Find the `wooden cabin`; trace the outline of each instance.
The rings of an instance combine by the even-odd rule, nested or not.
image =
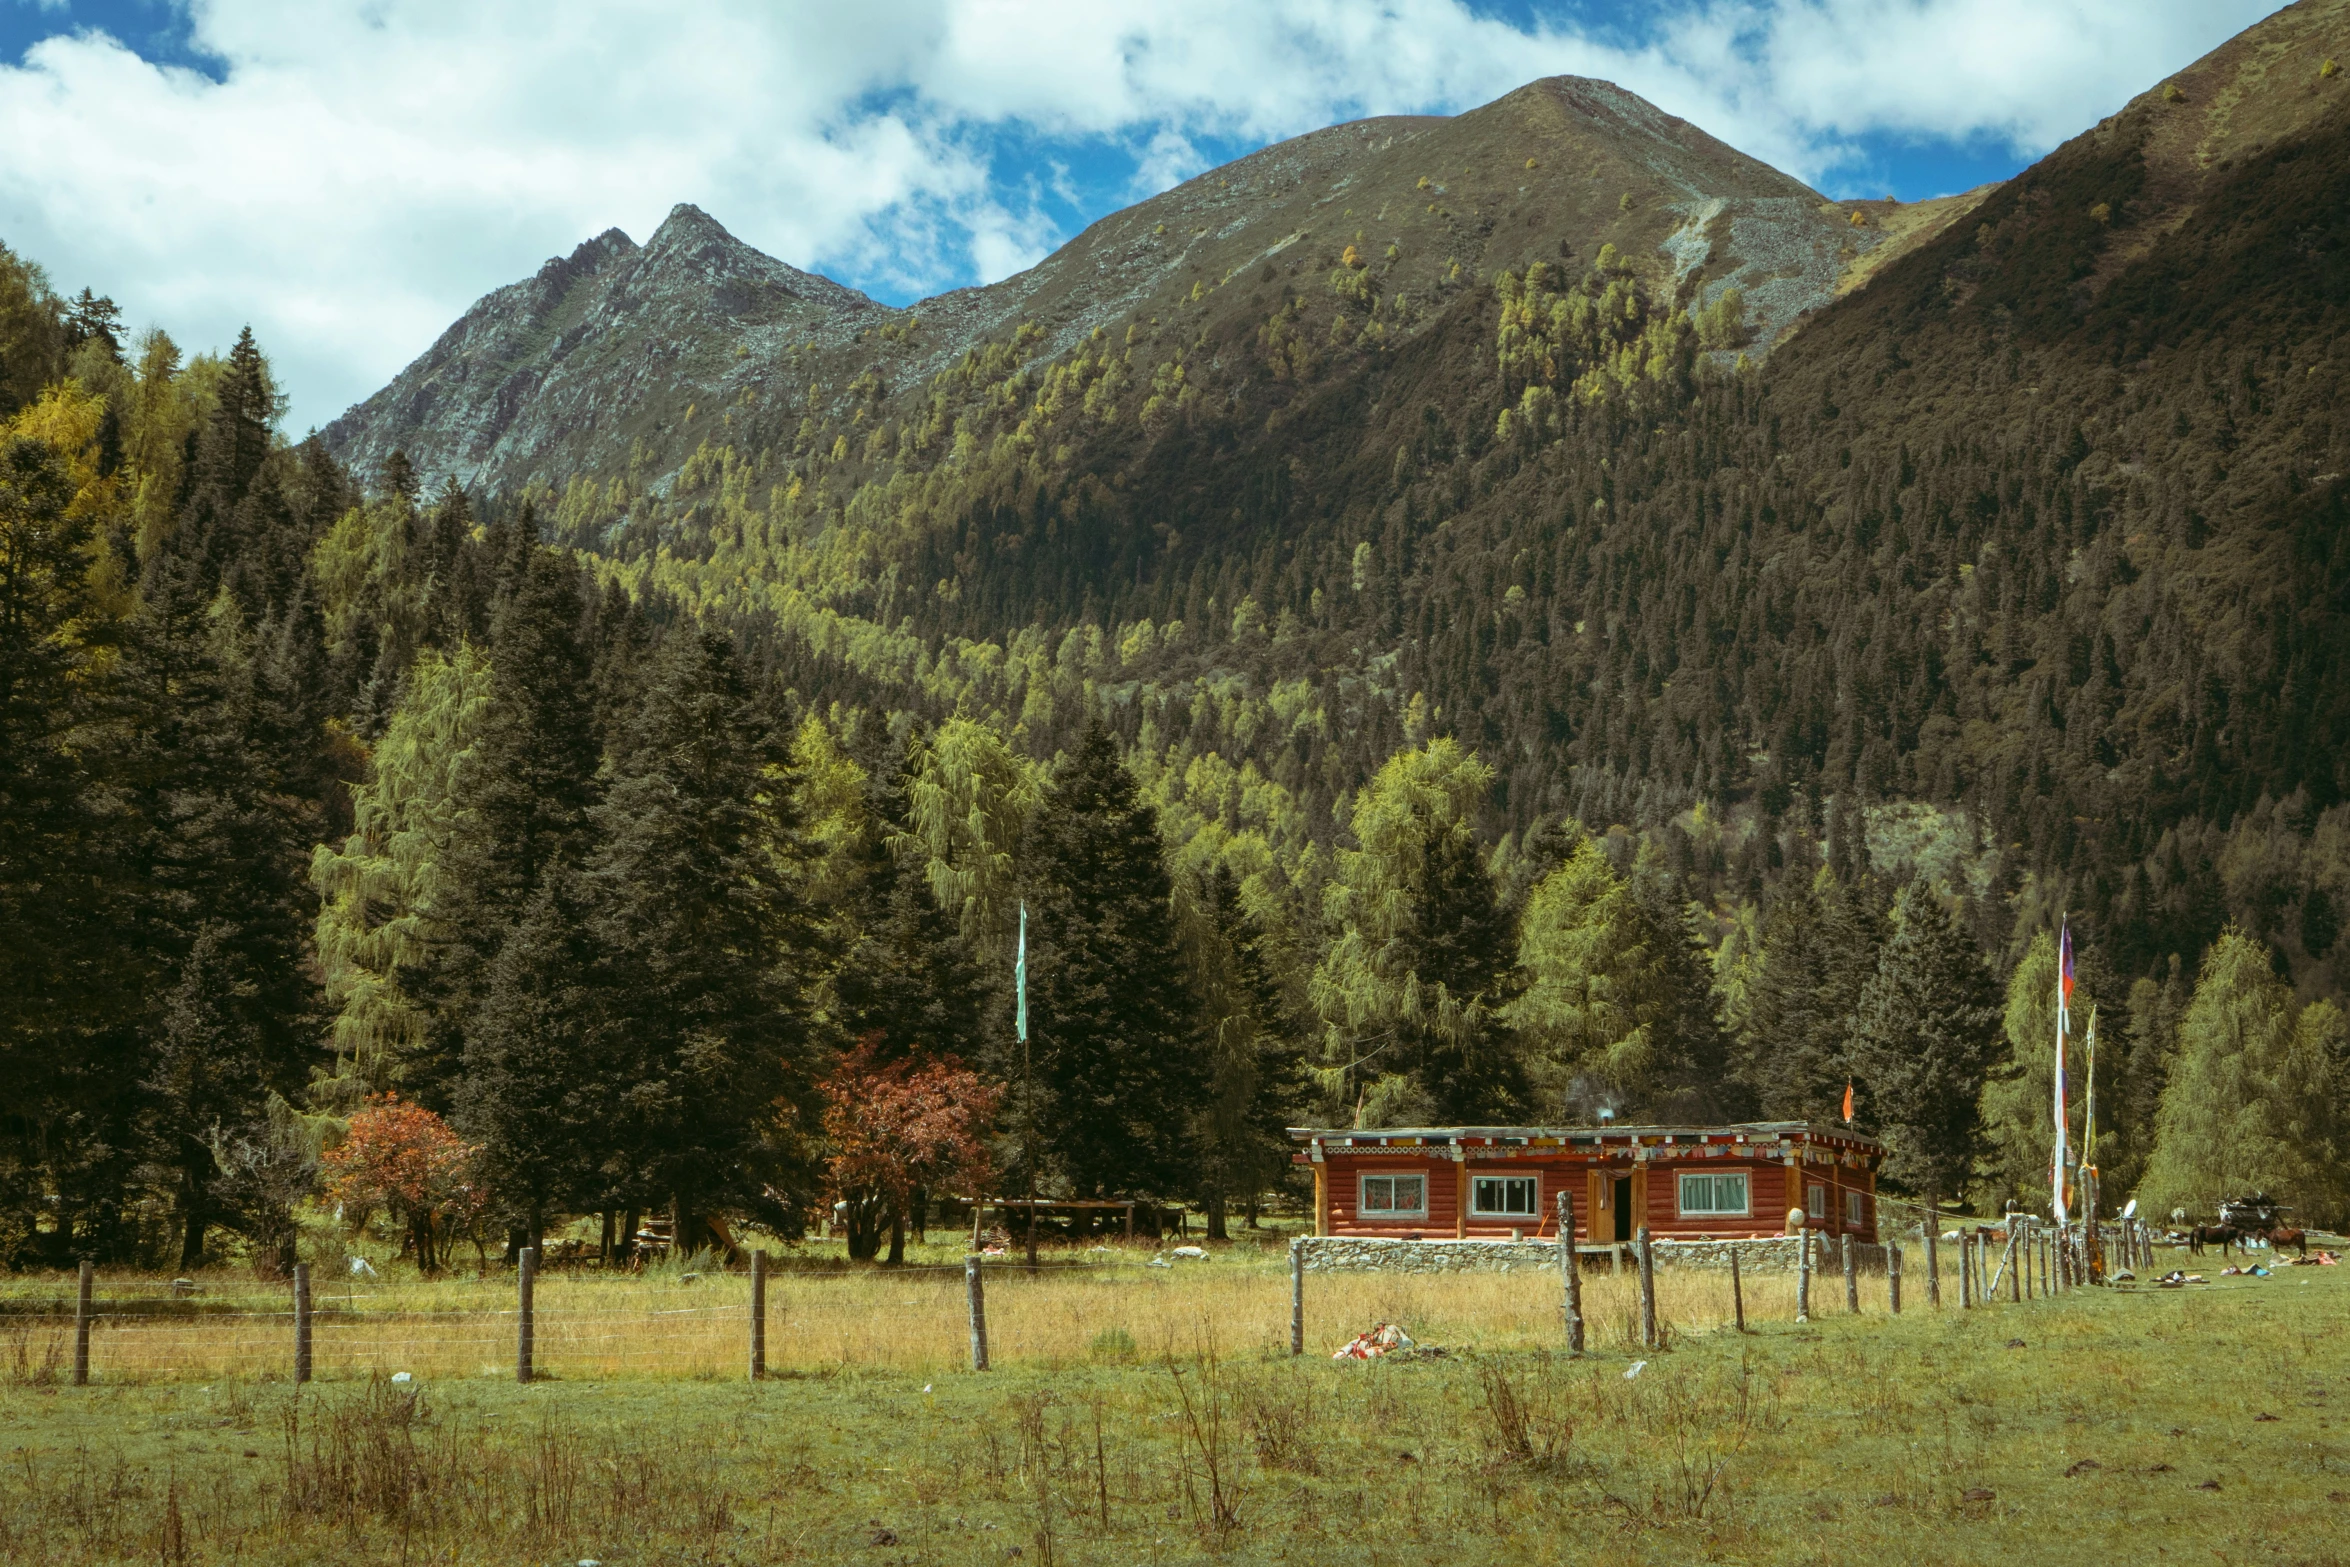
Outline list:
[[[1316,1235],[1435,1239],[1555,1238],[1558,1193],[1572,1194],[1578,1244],[1627,1242],[1644,1223],[1658,1239],[1745,1238],[1784,1234],[1789,1208],[1802,1207],[1808,1227],[1872,1244],[1878,1239],[1874,1173],[1884,1154],[1880,1142],[1852,1131],[1797,1122],[1766,1122],[1723,1126],[1467,1127],[1330,1130],[1293,1127],[1294,1161],[1312,1168]]]

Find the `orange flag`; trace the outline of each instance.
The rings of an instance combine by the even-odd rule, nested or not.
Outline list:
[[[1853,1101],[1854,1094],[1852,1082],[1848,1079],[1842,1102],[1842,1112],[1845,1123],[1849,1125],[1852,1121],[1854,1108]]]

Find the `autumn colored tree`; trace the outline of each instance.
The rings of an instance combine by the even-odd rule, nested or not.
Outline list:
[[[463,1198],[478,1207],[475,1149],[463,1141],[436,1113],[389,1092],[371,1099],[351,1120],[345,1142],[326,1152],[321,1161],[328,1200],[360,1215],[381,1209],[408,1227],[419,1270],[429,1274],[438,1270],[438,1220],[444,1211]]]
[[[905,1222],[913,1195],[919,1189],[961,1185],[978,1192],[990,1175],[987,1136],[1003,1091],[950,1055],[921,1062],[882,1059],[879,1034],[869,1034],[824,1083],[824,1127],[831,1149],[826,1165],[831,1187],[847,1208],[849,1256],[865,1260],[877,1254],[885,1224],[889,1235],[889,1264],[902,1263]]]

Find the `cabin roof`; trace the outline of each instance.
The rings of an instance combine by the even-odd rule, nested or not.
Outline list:
[[[1369,1128],[1288,1128],[1293,1142],[1337,1147],[1564,1146],[1596,1146],[1602,1143],[1656,1145],[1702,1142],[1764,1144],[1807,1142],[1882,1151],[1880,1140],[1849,1128],[1797,1121],[1755,1122],[1706,1125],[1675,1124],[1635,1125],[1617,1123],[1571,1126],[1469,1126]]]

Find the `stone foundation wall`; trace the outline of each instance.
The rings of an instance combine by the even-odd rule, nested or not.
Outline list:
[[[1302,1238],[1306,1271],[1380,1271],[1406,1273],[1503,1272],[1558,1268],[1558,1248],[1554,1242],[1491,1240],[1411,1240],[1371,1237],[1344,1236]],[[1792,1273],[1797,1270],[1799,1241],[1788,1236],[1751,1239],[1708,1241],[1657,1240],[1653,1243],[1656,1267],[1727,1271],[1733,1249],[1743,1273]],[[1885,1247],[1853,1243],[1857,1268],[1868,1273],[1884,1272]],[[1814,1254],[1814,1269],[1840,1275],[1841,1262],[1831,1241]],[[1586,1266],[1609,1264],[1586,1253]],[[1634,1259],[1626,1247],[1626,1266]]]

